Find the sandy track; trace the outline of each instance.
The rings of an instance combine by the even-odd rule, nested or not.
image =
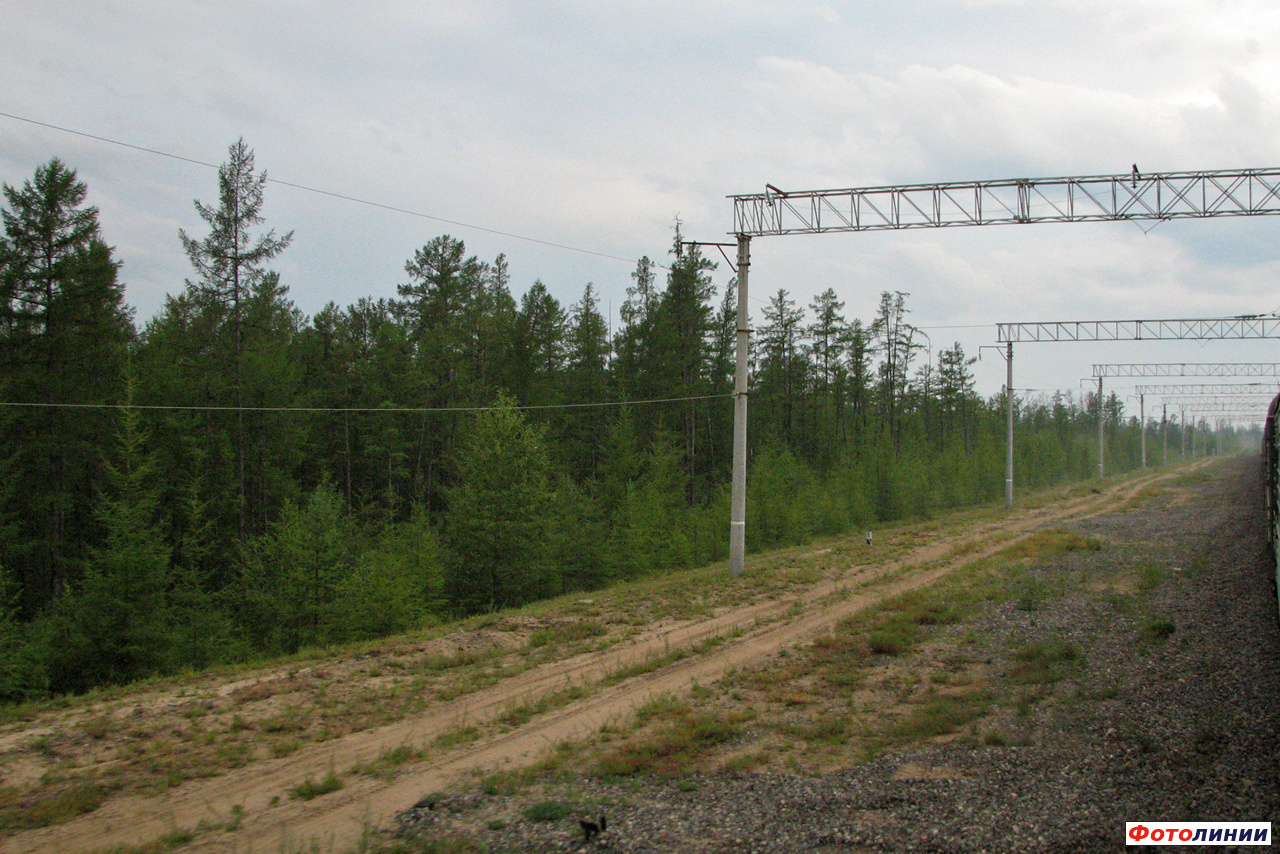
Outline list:
[[[838,621],[888,597],[930,584],[945,574],[1006,547],[1010,542],[1048,525],[1111,511],[1150,485],[1175,474],[1160,472],[1123,480],[1101,490],[1046,508],[1019,510],[955,536],[938,536],[894,562],[847,567],[795,594],[724,610],[707,618],[657,627],[611,649],[544,664],[399,722],[306,747],[285,758],[259,761],[216,778],[189,782],[159,797],[116,797],[92,813],[64,824],[21,833],[0,841],[0,852],[90,852],[124,844],[142,844],[171,831],[227,821],[235,804],[245,811],[237,832],[202,834],[183,851],[287,852],[315,844],[323,850],[343,851],[353,844],[366,826],[383,827],[425,793],[448,788],[458,775],[473,769],[516,768],[531,764],[560,741],[590,736],[610,721],[623,721],[636,706],[659,694],[681,692],[695,683],[709,684],[733,669],[744,667],[825,632]],[[307,802],[290,799],[285,793],[304,780],[372,761],[385,751],[404,745],[424,746],[454,726],[490,723],[515,703],[540,697],[573,685],[587,689],[587,696],[505,732],[494,734],[406,767],[391,782],[360,775],[347,775],[344,789]],[[642,662],[672,650],[692,648],[711,638],[732,638],[679,661],[602,688],[600,681],[620,667]]]

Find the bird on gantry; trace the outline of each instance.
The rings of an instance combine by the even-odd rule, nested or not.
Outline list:
[[[1136,183],[1141,177],[1138,167],[1135,162],[1132,168],[1132,184],[1133,188],[1136,188]]]
[[[587,819],[580,819],[579,822],[584,834],[585,841],[589,843],[593,838],[607,830],[607,823],[605,814],[601,813],[598,823]]]

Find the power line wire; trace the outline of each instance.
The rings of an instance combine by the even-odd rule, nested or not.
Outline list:
[[[441,223],[563,250],[633,264],[637,260],[554,242],[450,219],[293,182],[267,177],[269,183],[275,184],[388,211],[426,219]],[[101,142],[208,168],[219,169],[219,165],[167,152],[69,128],[5,112],[0,112],[2,117]],[[654,262],[654,266],[665,269],[665,265]]]
[[[579,409],[698,401],[735,397],[731,392],[722,394],[669,398],[588,403],[550,404],[538,405],[454,407],[297,407],[207,406],[128,404],[89,404],[34,402],[0,402],[0,407],[25,408],[95,409],[170,411],[198,411],[221,412],[225,411],[294,413],[360,413],[423,414],[496,411],[508,408],[519,410]]]

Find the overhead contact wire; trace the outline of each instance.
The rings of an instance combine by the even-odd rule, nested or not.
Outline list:
[[[430,220],[441,223],[563,250],[633,264],[636,260],[628,258],[476,225],[364,199],[358,197],[267,176],[266,180],[270,183],[393,212]],[[0,116],[53,130],[195,165],[216,169],[220,168],[218,165],[200,160],[81,131],[0,111]],[[664,265],[656,263],[653,265],[665,269]]]
[[[701,401],[735,397],[731,392],[713,395],[590,403],[547,404],[539,405],[448,407],[262,407],[244,406],[203,406],[144,404],[93,404],[30,402],[0,402],[0,407],[27,408],[99,409],[167,411],[208,411],[215,412],[230,411],[296,413],[380,413],[421,414],[499,411],[503,409],[532,410],[579,409]]]

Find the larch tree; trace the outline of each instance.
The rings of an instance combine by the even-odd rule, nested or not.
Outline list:
[[[886,424],[896,450],[899,446],[901,437],[901,417],[908,385],[911,364],[922,345],[916,340],[919,330],[907,321],[909,312],[905,303],[907,292],[882,292],[877,315],[871,326],[871,333],[882,361],[879,366],[879,391]]]
[[[246,303],[267,272],[264,265],[283,251],[292,240],[292,232],[279,236],[272,230],[255,236],[254,230],[265,221],[262,212],[267,174],[255,172],[254,153],[241,138],[229,148],[228,159],[218,171],[219,199],[217,207],[195,200],[195,209],[209,227],[209,233],[199,241],[180,229],[179,238],[197,274],[197,280],[187,282],[188,289],[202,306],[222,314],[225,324],[230,326],[233,385],[237,410],[236,447],[239,535],[243,542],[247,534],[247,513],[245,464],[246,442],[244,415],[244,353]]]
[[[855,435],[864,431],[869,412],[873,372],[872,361],[875,350],[871,331],[856,317],[846,328],[841,338],[844,352],[844,366],[848,384],[847,398],[849,407],[849,416]]]
[[[765,322],[760,335],[761,358],[759,372],[760,397],[765,406],[773,407],[780,433],[779,438],[790,445],[795,437],[799,411],[804,396],[808,369],[803,350],[804,328],[804,310],[798,307],[786,289],[779,289],[763,310]]]
[[[645,255],[631,274],[633,284],[626,289],[627,297],[619,309],[620,328],[615,335],[613,346],[614,357],[613,362],[614,373],[624,396],[635,400],[653,396],[653,369],[650,363],[654,318],[660,294],[656,284],[655,264]]]
[[[953,346],[940,352],[938,359],[938,395],[941,412],[942,439],[944,443],[960,438],[968,449],[971,442],[970,429],[971,411],[977,403],[974,378],[969,368],[978,360],[966,356],[960,343],[956,341]]]
[[[508,390],[518,394],[519,402],[529,405],[546,405],[560,402],[557,393],[565,356],[565,340],[567,332],[567,316],[563,307],[540,280],[535,280],[521,300],[515,323],[513,351],[516,387]]]
[[[452,459],[458,482],[448,491],[449,514],[444,536],[448,549],[444,591],[456,609],[468,613],[498,609],[522,604],[559,590],[559,583],[548,560],[548,541],[553,521],[551,466],[541,430],[529,424],[510,398],[501,398],[499,407],[479,414],[464,435]]]
[[[814,415],[811,431],[812,453],[821,458],[828,465],[833,461],[843,427],[847,378],[843,359],[846,347],[846,321],[842,313],[846,303],[837,299],[834,289],[830,288],[816,296],[810,305],[814,320],[807,329],[809,341],[806,347],[816,387],[812,407]]]
[[[845,303],[836,299],[835,289],[829,288],[824,292],[816,296],[810,306],[814,316],[814,322],[807,328],[810,340],[809,350],[816,369],[819,389],[823,395],[829,394],[842,372],[841,362],[845,347],[842,337],[846,320],[842,314]]]

